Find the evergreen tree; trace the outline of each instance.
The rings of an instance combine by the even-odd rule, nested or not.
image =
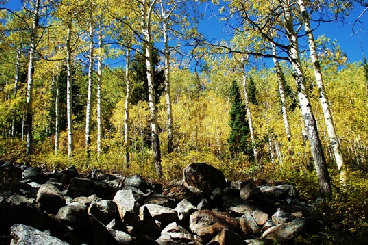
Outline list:
[[[257,93],[255,84],[253,79],[252,78],[251,76],[249,79],[248,87],[247,91],[248,89],[249,102],[255,105],[258,105],[258,102],[256,96]]]
[[[235,81],[233,81],[230,91],[230,97],[232,106],[230,112],[230,120],[229,124],[231,129],[230,135],[228,139],[228,142],[230,146],[230,151],[232,155],[242,153],[246,154],[250,156],[252,155],[251,145],[248,140],[250,132],[248,123],[246,119],[246,110],[244,104],[242,103],[242,99],[240,94],[239,87]]]

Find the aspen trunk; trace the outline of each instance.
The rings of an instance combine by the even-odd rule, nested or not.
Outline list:
[[[286,101],[284,89],[284,76],[280,65],[277,59],[277,58],[274,57],[273,59],[277,76],[278,82],[278,87],[280,98],[281,104],[281,108],[283,119],[285,131],[288,141],[292,140],[291,139],[291,134],[288,120],[286,104]],[[273,55],[276,56],[276,47],[273,43]]]
[[[125,73],[126,79],[126,91],[125,106],[125,110],[124,129],[124,140],[126,148],[125,155],[125,159],[126,167],[129,168],[130,162],[129,154],[130,154],[129,150],[130,142],[129,128],[130,128],[129,116],[130,102],[130,93],[131,93],[130,89],[131,89],[129,69],[130,69],[130,48],[127,49],[126,64],[126,69]]]
[[[248,95],[246,81],[246,77],[244,73],[243,75],[243,84],[242,82],[243,88],[245,101],[245,105],[247,113],[248,120],[250,132],[251,140],[253,151],[254,158],[256,163],[257,163],[257,154],[258,156],[257,150],[255,144],[255,139],[253,126],[251,112],[249,106]]]
[[[68,158],[72,158],[73,145],[72,124],[72,73],[71,68],[72,70],[71,49],[71,45],[72,25],[72,20],[70,20],[68,24],[67,35],[67,120],[68,148]]]
[[[331,148],[332,148],[337,166],[340,171],[343,164],[343,159],[342,154],[340,148],[340,144],[337,137],[334,124],[329,105],[323,82],[323,80],[320,63],[316,51],[316,45],[314,39],[313,32],[310,26],[310,19],[303,0],[298,0],[298,4],[299,4],[302,15],[303,20],[306,34],[307,34],[308,38],[310,53],[313,65],[316,82],[318,88],[320,101],[324,117]]]
[[[85,147],[88,157],[90,154],[90,131],[91,113],[91,109],[92,89],[92,85],[93,65],[93,57],[94,53],[93,40],[94,30],[92,17],[92,13],[90,13],[89,30],[89,57],[88,78],[88,84],[87,101],[86,112],[85,133]]]
[[[157,120],[157,109],[155,101],[154,78],[154,69],[152,59],[152,36],[151,29],[152,13],[156,0],[150,1],[145,0],[143,3],[143,32],[145,39],[145,45],[146,67],[146,73],[148,82],[149,94],[150,120],[151,128],[152,150],[153,148],[154,161],[156,172],[159,178],[163,177],[162,176],[161,155],[159,140],[159,136]]]
[[[17,96],[18,85],[19,81],[20,73],[20,64],[21,54],[22,44],[20,44],[17,50],[16,61],[16,69],[14,83],[14,87],[13,98],[15,99]],[[13,116],[12,125],[11,136],[14,137],[15,137],[15,129],[16,119],[16,115]]]
[[[168,20],[169,16],[167,16],[166,12],[165,12],[163,3],[161,2],[162,17],[164,18],[163,25],[163,33],[165,48],[165,66],[164,70],[165,78],[165,86],[166,98],[167,120],[168,145],[167,147],[168,153],[174,152],[173,151],[173,123],[172,108],[171,104],[170,87],[170,56],[168,33]]]
[[[315,167],[319,182],[320,189],[322,194],[326,196],[331,196],[331,191],[330,180],[323,151],[321,142],[319,137],[315,118],[313,114],[310,102],[306,92],[305,83],[305,79],[302,68],[301,61],[299,55],[298,39],[294,29],[288,1],[284,0],[283,3],[285,27],[289,41],[290,45],[289,56],[293,71],[293,76],[295,80],[297,85],[298,97],[302,115],[307,132],[308,139],[310,143],[311,152],[313,157]]]
[[[34,14],[32,24],[31,38],[30,42],[29,61],[28,71],[27,78],[27,98],[26,102],[27,106],[26,117],[26,123],[27,127],[26,131],[27,137],[27,146],[26,155],[28,156],[32,154],[33,142],[33,134],[32,130],[33,118],[32,106],[33,102],[32,94],[33,88],[33,84],[34,62],[34,57],[36,46],[36,40],[37,32],[39,21],[39,16],[40,0],[36,0],[34,8]]]
[[[59,146],[59,118],[60,102],[59,95],[60,97],[59,84],[59,80],[57,77],[55,80],[56,95],[55,98],[55,140],[54,151],[56,156],[58,154]]]
[[[101,147],[102,132],[101,103],[101,92],[102,72],[102,38],[101,21],[99,24],[98,41],[98,45],[100,52],[97,59],[97,155],[100,156],[102,150]]]

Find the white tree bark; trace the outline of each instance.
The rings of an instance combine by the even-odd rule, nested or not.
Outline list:
[[[72,73],[71,68],[72,70],[71,50],[71,46],[72,26],[72,20],[69,20],[68,26],[67,29],[67,118],[68,144],[68,158],[72,158],[73,145],[72,124]]]
[[[288,0],[284,0],[282,1],[284,12],[284,23],[290,47],[289,48],[289,58],[292,65],[293,75],[297,85],[298,97],[302,115],[304,120],[305,127],[307,131],[307,134],[315,167],[319,182],[321,193],[326,196],[331,195],[331,191],[330,180],[322,147],[318,132],[315,118],[313,114],[310,102],[306,92],[305,84],[305,80],[299,55],[298,39],[294,29]]]
[[[33,142],[33,134],[32,130],[33,118],[32,106],[33,102],[32,94],[33,88],[33,84],[34,62],[34,57],[36,46],[36,41],[37,33],[39,22],[39,16],[40,0],[36,0],[35,4],[34,9],[31,34],[30,41],[29,62],[27,78],[27,87],[26,102],[27,106],[26,119],[27,128],[26,132],[27,136],[27,146],[26,155],[28,156],[32,154]]]
[[[20,73],[20,63],[21,55],[22,43],[20,43],[18,49],[17,47],[16,64],[16,69],[14,83],[14,87],[13,98],[15,99],[17,96],[18,85],[19,81]],[[12,122],[11,136],[14,137],[15,135],[15,131],[16,117],[14,114]]]
[[[251,112],[249,107],[248,94],[247,90],[246,77],[244,73],[243,74],[243,81],[242,86],[243,84],[243,89],[245,101],[245,105],[247,113],[247,116],[249,125],[251,140],[253,152],[253,155],[256,163],[257,163],[258,157],[258,155],[255,143],[254,128],[253,129],[252,117]]]
[[[168,27],[169,15],[166,13],[163,1],[161,1],[161,16],[163,19],[163,33],[165,49],[165,66],[164,70],[165,78],[165,86],[166,98],[167,120],[168,145],[167,148],[168,153],[171,153],[173,150],[173,123],[172,108],[171,104],[170,87],[170,52],[169,48]]]
[[[318,88],[320,101],[324,117],[331,148],[332,148],[337,166],[340,171],[343,164],[343,159],[342,154],[340,148],[340,144],[337,137],[333,120],[324,86],[320,63],[316,51],[316,45],[314,39],[313,32],[310,26],[310,19],[309,15],[307,11],[303,0],[297,0],[301,11],[304,24],[305,31],[308,37],[309,46],[310,52],[310,56],[312,60],[316,82]]]
[[[92,89],[92,82],[93,68],[93,64],[94,46],[93,48],[94,42],[93,44],[94,29],[92,16],[92,12],[90,12],[89,29],[89,57],[88,78],[88,83],[87,102],[86,111],[85,132],[85,145],[86,151],[89,157],[90,149],[90,131],[91,113],[91,109]]]
[[[146,71],[147,78],[148,82],[149,94],[150,120],[151,128],[152,150],[153,148],[154,161],[156,172],[159,178],[163,177],[162,176],[161,155],[159,140],[159,136],[157,118],[157,109],[155,101],[154,76],[154,69],[152,59],[153,45],[151,29],[152,15],[153,9],[157,0],[143,0],[143,23],[142,30],[145,40]]]
[[[278,87],[280,98],[281,104],[281,108],[283,119],[285,131],[288,141],[292,140],[291,139],[291,134],[288,120],[286,104],[286,101],[284,89],[284,78],[282,70],[277,58],[274,57],[273,59],[277,76],[278,82]],[[273,43],[273,55],[276,56],[276,47]]]
[[[129,150],[130,142],[129,128],[130,128],[129,114],[130,104],[130,96],[131,90],[130,77],[130,48],[127,48],[126,63],[126,69],[125,73],[126,79],[126,89],[125,108],[124,131],[124,140],[126,148],[125,155],[125,159],[126,167],[129,168],[130,162],[129,154],[130,154]]]
[[[102,72],[102,38],[101,21],[99,24],[98,41],[98,45],[100,52],[97,59],[97,155],[100,156],[102,150],[101,146],[102,132],[102,121],[101,112],[102,114],[101,107],[101,92]]]

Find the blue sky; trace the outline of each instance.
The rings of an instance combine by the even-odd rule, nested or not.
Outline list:
[[[349,16],[345,19],[344,23],[338,22],[323,23],[314,31],[315,37],[323,34],[332,41],[336,40],[348,58],[348,62],[352,62],[362,60],[362,55],[368,56],[368,11],[360,19],[363,24],[359,23],[356,23],[355,28],[356,33],[352,31],[353,24],[356,19],[362,12],[364,8],[358,6],[352,10]],[[204,17],[200,22],[199,30],[210,40],[216,40],[227,39],[230,37],[227,33],[225,24],[216,18],[213,13],[214,10],[208,5],[203,7]],[[20,0],[9,0],[5,5],[12,10],[16,10],[21,8]]]

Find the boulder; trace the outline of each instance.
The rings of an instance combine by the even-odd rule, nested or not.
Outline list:
[[[212,242],[218,242],[215,244],[224,245],[243,245],[244,243],[244,242],[241,236],[238,234],[226,228],[223,228],[212,240]]]
[[[225,213],[222,213],[214,211],[205,210],[201,210],[193,213],[190,217],[190,230],[194,233],[200,236],[213,235],[220,231],[224,228],[230,229],[236,232],[240,231],[239,222],[234,218]]]
[[[15,224],[10,227],[12,239],[11,244],[24,245],[32,244],[35,245],[53,244],[54,245],[68,245],[68,243],[61,240],[52,236],[45,232],[43,232],[34,228],[33,227],[21,224]]]
[[[15,205],[19,205],[24,204],[31,203],[35,200],[34,199],[30,199],[24,196],[20,195],[13,195],[9,197],[6,200],[7,202],[12,204]]]
[[[272,220],[274,223],[275,224],[282,224],[291,221],[293,219],[293,215],[287,213],[279,208],[278,208],[276,213],[271,216]]]
[[[76,202],[73,202],[62,208],[61,207],[57,214],[57,218],[62,221],[66,223],[68,225],[76,226],[77,225],[81,225],[85,226],[88,221],[87,207],[84,205],[80,203]]]
[[[106,200],[112,200],[118,189],[114,187],[109,185],[108,183],[102,182],[94,182],[93,188],[94,187],[93,193],[97,195],[99,197]]]
[[[131,236],[127,233],[119,230],[108,229],[108,231],[115,240],[117,244],[131,244],[133,240]]]
[[[186,229],[181,226],[180,226],[175,222],[168,224],[163,230],[162,229],[161,235],[156,241],[156,242],[161,245],[176,244],[188,244],[191,240],[192,242],[193,237]]]
[[[144,191],[146,187],[146,183],[144,179],[139,175],[135,175],[127,177],[126,177],[124,181],[125,186],[132,187],[134,187],[138,189]]]
[[[109,224],[113,219],[117,217],[118,214],[117,209],[116,203],[110,200],[100,200],[102,201],[92,202],[88,209],[88,214],[92,215],[93,216],[99,221],[105,225]]]
[[[186,220],[193,212],[197,210],[195,206],[187,200],[185,199],[184,199],[178,203],[175,209],[178,215],[179,220]]]
[[[67,195],[72,197],[73,198],[80,196],[88,196],[92,194],[93,194],[95,185],[94,182],[86,178],[72,178],[70,181],[70,183],[67,189]]]
[[[52,214],[56,214],[60,208],[66,204],[66,202],[64,198],[61,194],[59,190],[52,184],[47,183],[42,185],[41,185],[38,191],[36,201],[40,204],[40,208],[45,211]]]
[[[219,170],[212,166],[205,163],[192,163],[183,170],[183,182],[186,187],[190,190],[195,193],[202,193],[206,195],[210,195],[214,189],[218,187],[221,189],[225,188],[226,182],[224,174]]]
[[[165,195],[159,194],[152,194],[144,199],[144,203],[147,204],[156,204],[167,207],[174,208],[175,208],[176,204],[176,200],[173,198],[169,197]]]
[[[305,219],[298,218],[288,223],[279,224],[268,229],[262,234],[262,238],[266,239],[275,240],[287,240],[291,239],[299,234],[303,229],[306,225],[306,223]]]
[[[190,201],[194,201],[198,199],[197,196],[186,187],[182,185],[171,185],[164,190],[162,194],[175,199],[179,201],[185,199],[189,200]]]
[[[138,218],[137,216],[138,214],[138,205],[136,197],[133,195],[133,191],[129,189],[123,189],[125,190],[121,190],[117,191],[113,200],[116,203],[119,215],[120,215],[121,220],[127,223],[133,223],[137,222]]]
[[[22,170],[13,164],[9,162],[6,162],[0,166],[0,191],[15,191],[18,189],[19,181],[21,180],[22,174]]]
[[[258,225],[262,226],[267,222],[268,218],[269,218],[267,213],[264,212],[259,210],[256,210],[252,212],[252,215],[254,219]]]
[[[250,212],[245,212],[243,216],[241,218],[245,225],[249,228],[250,228],[251,232],[251,233],[256,234],[260,234],[261,232],[261,230],[253,216],[252,216]]]
[[[178,220],[178,216],[176,211],[173,209],[155,204],[146,204],[142,206],[141,205],[139,213],[140,219],[140,220],[144,220],[147,219],[145,209],[147,210],[150,217],[148,219],[151,217],[156,220],[159,221],[165,225],[174,222]]]
[[[240,188],[240,198],[244,200],[258,200],[262,198],[262,193],[256,185],[251,181],[249,181],[241,183]]]
[[[297,192],[293,185],[283,184],[285,185],[267,186],[260,186],[259,188],[260,190],[265,196],[273,198],[280,198],[293,197],[297,197]]]
[[[22,171],[22,177],[23,179],[27,179],[41,184],[46,182],[47,178],[47,176],[43,174],[42,170],[40,168],[36,167],[29,167]]]

